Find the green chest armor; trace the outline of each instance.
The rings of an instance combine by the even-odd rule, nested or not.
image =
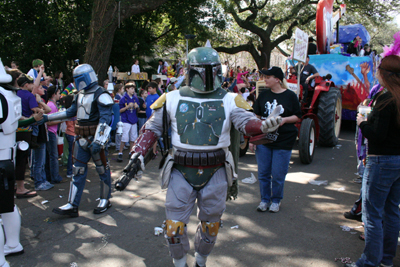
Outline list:
[[[186,100],[180,100],[176,112],[177,128],[181,143],[200,146],[207,145],[217,145],[222,131],[223,124],[226,118],[222,100],[216,100],[199,103]]]

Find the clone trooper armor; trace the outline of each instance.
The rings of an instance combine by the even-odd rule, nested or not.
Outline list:
[[[104,213],[112,205],[109,199],[111,196],[111,180],[110,171],[107,158],[106,144],[108,141],[111,129],[110,125],[112,118],[112,110],[113,100],[107,91],[102,87],[98,85],[97,78],[93,69],[89,64],[82,64],[75,68],[73,74],[76,86],[79,92],[75,97],[70,108],[65,111],[48,115],[48,121],[59,120],[76,116],[78,121],[74,128],[77,135],[74,145],[73,154],[73,181],[71,182],[68,202],[66,205],[53,209],[54,213],[75,217],[79,216],[78,212],[78,208],[86,181],[87,171],[87,164],[91,157],[95,164],[98,173],[100,177],[100,201],[98,206],[94,210],[94,214]]]
[[[5,259],[5,255],[20,254],[24,252],[22,245],[20,243],[20,232],[21,220],[18,209],[14,203],[15,164],[16,148],[27,150],[29,145],[25,142],[16,144],[16,129],[23,124],[18,122],[22,114],[21,99],[15,94],[18,89],[9,85],[12,79],[10,75],[6,74],[3,64],[0,59],[0,150],[0,213],[3,224],[4,230],[0,228],[0,267],[10,267]],[[4,232],[7,240],[5,244]],[[31,119],[30,122],[35,121]]]
[[[145,155],[167,127],[171,125],[171,139],[172,147],[166,159],[160,175],[163,188],[167,188],[166,205],[165,237],[175,266],[186,266],[186,255],[189,249],[189,243],[186,226],[197,199],[199,224],[195,236],[196,266],[205,266],[207,257],[211,252],[215,244],[221,222],[221,217],[226,207],[227,191],[236,181],[237,176],[232,155],[228,148],[231,144],[230,130],[232,125],[238,130],[248,135],[256,135],[275,130],[279,125],[280,117],[269,120],[270,128],[255,116],[247,102],[239,95],[227,92],[221,88],[222,78],[221,65],[218,53],[213,48],[201,47],[192,50],[188,55],[188,69],[187,86],[163,95],[152,105],[154,112],[143,128],[132,149],[134,156],[138,153]]]

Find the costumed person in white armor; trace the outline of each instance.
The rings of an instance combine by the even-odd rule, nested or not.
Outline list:
[[[220,58],[218,54],[214,49],[207,47],[200,47],[192,50],[188,55],[188,65],[187,86],[163,95],[152,105],[153,114],[142,128],[141,132],[132,149],[132,156],[129,164],[125,167],[124,172],[131,175],[133,161],[137,172],[143,171],[145,167],[145,160],[154,143],[171,128],[171,138],[172,148],[163,160],[163,167],[161,173],[162,188],[168,188],[166,198],[166,221],[164,222],[165,236],[175,266],[180,267],[187,266],[186,259],[187,253],[190,249],[186,226],[197,199],[199,224],[195,236],[195,266],[205,266],[207,258],[214,247],[221,222],[221,217],[225,209],[227,198],[235,198],[237,194],[237,183],[233,157],[228,148],[231,144],[231,125],[242,133],[252,136],[275,131],[279,126],[282,119],[278,116],[272,116],[262,121],[255,116],[247,102],[239,95],[227,92],[220,87],[223,81]],[[116,184],[116,188],[121,190],[125,187],[118,182],[123,182],[122,176]]]
[[[70,186],[68,204],[53,209],[53,212],[62,215],[67,215],[71,217],[79,217],[78,209],[85,185],[88,168],[87,163],[92,157],[97,171],[100,177],[100,200],[98,206],[93,210],[96,215],[104,212],[111,207],[110,196],[111,198],[111,181],[110,170],[107,158],[107,152],[106,145],[110,136],[112,116],[112,107],[114,103],[109,93],[103,87],[99,86],[97,77],[92,67],[88,64],[81,64],[76,67],[73,72],[73,76],[78,94],[76,95],[70,108],[63,112],[59,112],[44,116],[44,121],[64,120],[76,116],[78,121],[75,127],[76,138],[73,148],[73,179]]]
[[[20,243],[20,236],[21,218],[17,207],[14,202],[15,166],[15,158],[17,149],[26,150],[29,148],[29,144],[24,141],[16,143],[16,131],[19,126],[27,126],[37,121],[42,119],[43,113],[38,113],[28,119],[20,120],[22,112],[21,99],[15,94],[19,89],[12,85],[12,76],[5,72],[3,64],[0,59],[0,151],[0,213],[4,229],[0,229],[0,267],[10,267],[4,257],[23,253],[24,249]]]

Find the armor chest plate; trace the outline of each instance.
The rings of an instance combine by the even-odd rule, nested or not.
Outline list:
[[[77,101],[77,119],[80,120],[86,120],[90,118],[90,116],[94,111],[93,104],[95,103],[94,100],[94,95],[95,97],[94,91],[93,93],[81,94],[79,94]]]
[[[224,106],[222,100],[216,100],[200,102],[194,102],[186,100],[180,100],[177,107],[176,114],[177,130],[181,143],[193,145],[217,145],[222,131],[223,124],[226,118]]]

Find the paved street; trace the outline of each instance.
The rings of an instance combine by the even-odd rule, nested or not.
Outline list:
[[[238,200],[228,202],[217,244],[207,263],[207,267],[218,266],[246,266],[250,267],[279,266],[299,267],[304,266],[329,267],[342,266],[335,258],[348,257],[355,261],[361,254],[364,244],[358,237],[363,231],[360,222],[345,219],[342,214],[349,209],[358,196],[361,185],[352,182],[356,168],[356,155],[354,143],[354,129],[347,123],[341,133],[339,146],[332,148],[317,148],[311,165],[301,165],[298,155],[297,144],[293,151],[289,173],[286,180],[284,197],[279,214],[256,212],[259,201],[259,191],[258,182],[251,184],[240,183],[240,191]],[[53,208],[66,203],[69,184],[56,185],[53,189],[39,193],[38,197],[15,201],[21,210],[22,218],[21,242],[25,249],[24,255],[6,258],[12,266],[36,266],[44,267],[57,266],[90,267],[121,266],[150,267],[173,266],[163,236],[154,236],[154,227],[160,226],[165,216],[163,204],[166,192],[160,190],[158,178],[159,157],[148,165],[143,179],[139,182],[132,182],[124,192],[113,192],[113,207],[103,215],[94,215],[92,211],[97,204],[96,200],[99,196],[98,178],[92,163],[81,204],[79,218],[65,218],[50,212]],[[254,153],[249,152],[245,157],[241,158],[239,175],[241,179],[248,177],[252,171],[257,177],[257,166]],[[197,223],[196,213],[194,211],[187,229],[192,241],[187,263],[192,266],[194,259],[193,239]],[[117,163],[113,147],[110,156],[112,175],[114,181],[120,175],[122,168],[127,162],[127,151],[124,152],[124,163]],[[309,179],[328,180],[328,186],[319,186],[308,184]],[[339,227],[344,225],[354,228],[348,232],[344,231]],[[399,252],[394,265],[400,267],[400,257]],[[61,168],[62,174],[65,175],[65,169]],[[44,200],[50,201],[41,205]],[[238,228],[230,229],[237,224]]]

